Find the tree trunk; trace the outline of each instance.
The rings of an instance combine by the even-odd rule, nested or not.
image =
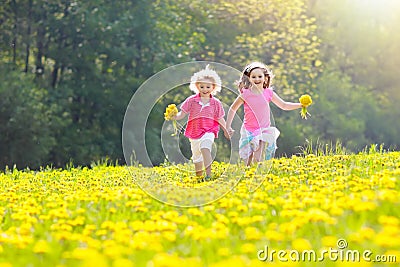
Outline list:
[[[13,27],[14,31],[14,34],[12,42],[12,47],[13,51],[12,62],[14,67],[16,66],[16,62],[17,52],[16,48],[17,44],[18,25],[18,18],[17,5],[15,0],[14,0],[11,2],[13,13],[14,11],[14,23]]]
[[[58,74],[59,67],[58,69],[57,64],[58,63],[56,63],[53,70],[52,75],[52,82],[51,84],[52,88],[55,88],[57,84]]]
[[[26,53],[25,64],[25,68],[24,72],[27,73],[29,68],[29,64],[30,48],[30,43],[31,29],[31,25],[32,7],[32,0],[29,0],[28,9],[28,13],[27,30],[27,36]]]
[[[44,72],[44,68],[42,60],[43,54],[44,44],[43,46],[45,35],[45,31],[43,27],[41,26],[40,25],[37,31],[37,47],[36,66],[36,75],[39,76],[43,74]]]

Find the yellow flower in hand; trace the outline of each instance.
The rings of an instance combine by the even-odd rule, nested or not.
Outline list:
[[[302,108],[300,114],[303,119],[307,119],[307,115],[310,116],[310,115],[307,110],[308,109],[306,108],[312,104],[312,99],[310,95],[306,94],[304,95],[302,95],[299,99],[300,104],[301,102]]]
[[[178,111],[178,110],[175,104],[170,104],[166,109],[166,110],[164,114],[165,121],[166,120],[173,120],[173,117],[177,115]]]
[[[166,121],[172,120],[174,129],[174,133],[172,134],[173,136],[177,134],[179,130],[177,126],[177,123],[175,119],[174,121],[174,117],[178,114],[178,110],[175,104],[172,104],[168,105],[164,114],[164,117]]]

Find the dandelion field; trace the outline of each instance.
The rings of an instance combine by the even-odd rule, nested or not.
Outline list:
[[[168,205],[149,196],[136,184],[134,176],[155,178],[154,173],[159,173],[160,179],[170,179],[182,188],[212,190],[212,186],[217,180],[209,182],[210,187],[192,181],[183,170],[157,167],[151,168],[98,165],[91,167],[59,169],[44,168],[40,171],[7,170],[0,174],[0,266],[110,266],[115,267],[150,266],[326,266],[398,266],[400,259],[400,153],[371,151],[358,154],[344,155],[308,155],[273,159],[271,169],[246,168],[238,164],[214,163],[213,172],[222,172],[229,169],[227,176],[233,182],[225,181],[233,189],[210,204],[194,207],[180,207]],[[337,248],[340,238],[347,242],[347,249],[372,252],[371,261],[351,262],[326,258],[320,262],[296,260],[291,250],[301,251],[308,250],[320,251],[327,248]],[[270,250],[286,251],[286,262],[275,257],[273,262],[259,259],[260,253],[267,245]],[[248,190],[254,181],[263,181],[258,190]],[[396,263],[382,263],[390,260],[396,259]],[[176,192],[169,192],[175,197],[180,197]],[[383,256],[378,263],[377,255]],[[152,181],[154,188],[158,184]]]

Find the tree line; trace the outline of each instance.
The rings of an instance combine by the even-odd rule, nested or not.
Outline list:
[[[400,40],[394,29],[400,24],[398,16],[399,4],[385,0],[392,7],[358,12],[360,1],[284,0],[250,1],[202,0],[123,0],[119,1],[99,0],[80,1],[68,0],[6,0],[0,7],[0,165],[3,170],[7,166],[38,168],[45,165],[64,166],[68,163],[87,165],[105,158],[123,163],[121,132],[123,117],[130,98],[145,80],[168,66],[190,61],[212,61],[226,64],[240,70],[250,61],[258,60],[270,65],[276,76],[274,83],[275,89],[284,99],[296,101],[301,94],[310,93],[316,102],[310,109],[312,118],[302,122],[297,114],[273,110],[276,124],[282,131],[278,153],[288,155],[299,152],[298,147],[309,141],[324,143],[340,141],[344,146],[356,151],[372,143],[384,143],[387,148],[397,148],[399,142],[397,135],[400,127],[397,122],[399,111],[395,103],[400,98],[398,69],[400,61],[396,55]],[[178,103],[190,94],[185,87],[177,94],[166,98],[155,107],[148,124],[148,136],[157,138],[160,134],[163,109],[171,100]],[[158,142],[148,142],[154,164],[162,163],[165,159]],[[220,96],[224,102],[231,103],[234,99],[229,94]]]

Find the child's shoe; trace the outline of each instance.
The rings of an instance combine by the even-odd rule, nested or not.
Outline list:
[[[204,179],[206,181],[211,181],[212,179],[211,175],[206,175]]]
[[[205,182],[204,181],[204,176],[198,176],[196,177],[197,183]]]

